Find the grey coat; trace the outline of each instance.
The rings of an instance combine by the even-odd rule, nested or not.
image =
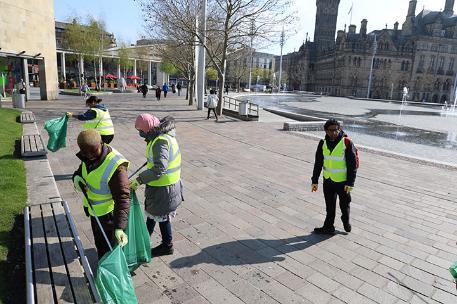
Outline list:
[[[176,210],[183,200],[183,189],[181,180],[174,184],[167,186],[153,187],[146,184],[145,197],[145,209],[150,215],[159,216],[167,215],[171,212]],[[143,184],[145,184],[158,179],[167,171],[169,153],[167,140],[158,139],[153,146],[153,168],[145,170],[139,174],[138,181]],[[158,135],[165,134],[175,137],[176,136],[175,127],[175,122],[173,118],[168,116],[161,120],[160,126],[151,132],[147,134],[146,141],[149,142],[154,140]]]

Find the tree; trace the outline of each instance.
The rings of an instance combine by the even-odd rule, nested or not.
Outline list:
[[[63,36],[63,46],[76,52],[86,60],[93,60],[94,68],[94,78],[97,83],[96,77],[97,73],[96,68],[96,59],[98,56],[99,62],[99,78],[101,83],[101,73],[102,56],[105,46],[109,46],[109,38],[106,34],[105,26],[103,21],[99,21],[90,15],[86,24],[82,23],[81,22],[79,17],[75,18],[68,24]],[[78,64],[79,79],[81,75],[81,71]]]
[[[160,69],[161,71],[167,73],[165,74],[173,75],[177,73],[177,69],[176,68],[171,62],[167,61],[162,61],[162,63],[160,65]]]
[[[188,40],[183,39],[184,43],[179,43],[174,40],[169,40],[167,41],[159,47],[163,62],[167,62],[172,63],[177,72],[181,76],[187,80],[188,86],[186,92],[186,98],[189,102],[189,105],[193,105],[194,96],[195,80],[195,55],[194,51],[192,38],[188,36]]]
[[[208,0],[208,11],[212,13],[207,17],[207,33],[201,33],[196,25],[198,15],[200,11],[200,1],[196,0],[139,0],[146,15],[146,22],[150,28],[155,28],[157,34],[165,38],[172,37],[180,42],[180,36],[196,37],[196,42],[202,45],[206,49],[209,60],[218,73],[219,83],[219,101],[218,110],[220,115],[222,111],[222,97],[225,80],[226,64],[228,50],[247,45],[248,40],[254,35],[262,39],[269,39],[275,31],[279,33],[278,25],[283,25],[290,16],[287,9],[290,0]],[[256,28],[251,27],[255,19]]]
[[[218,74],[217,70],[211,67],[210,67],[206,69],[206,73],[205,74],[207,82],[208,80],[215,81],[218,79]]]
[[[130,58],[130,54],[131,52],[129,48],[127,48],[125,44],[121,44],[121,45],[118,51],[119,61],[120,68],[123,73],[123,78],[127,77],[127,70],[128,70],[133,67],[133,62]]]
[[[85,41],[85,33],[84,29],[82,25],[77,18],[74,18],[71,23],[68,24],[64,33],[62,42],[63,46],[67,49],[72,50],[79,55],[71,54],[67,55],[68,61],[71,62],[75,61],[79,62],[80,56],[87,51],[85,44],[80,42]],[[79,85],[81,85],[81,68],[78,62],[77,68],[78,66],[78,73]]]
[[[137,74],[139,69],[141,77],[141,82],[144,82],[144,73],[148,73],[150,64],[149,59],[150,55],[150,51],[148,46],[139,46],[135,48],[135,56],[140,60],[137,60]]]

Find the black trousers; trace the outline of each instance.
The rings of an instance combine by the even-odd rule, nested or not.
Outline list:
[[[103,257],[104,254],[110,251],[110,249],[96,221],[95,217],[91,216],[91,226],[93,233],[96,248],[99,260]],[[114,227],[113,214],[112,212],[98,218],[107,236],[113,248],[117,243],[114,232]]]
[[[168,246],[172,246],[172,230],[170,221],[169,220],[164,222],[159,222],[159,226],[162,238],[162,242],[163,244]],[[156,223],[154,220],[148,217],[146,223],[147,228],[150,235],[153,233]]]
[[[336,204],[337,196],[339,199],[339,203],[342,214],[341,219],[344,223],[349,223],[351,194],[344,191],[345,182],[338,183],[334,182],[329,179],[324,179],[323,188],[326,205],[326,216],[324,224],[324,227],[334,227],[334,223],[336,211]]]
[[[212,110],[217,120],[218,117],[216,111],[216,109],[214,108],[208,108],[208,112],[207,119],[208,119],[210,118],[210,114],[211,110]]]

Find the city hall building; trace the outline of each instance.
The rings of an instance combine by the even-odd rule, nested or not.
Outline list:
[[[389,99],[401,99],[403,86],[409,87],[409,100],[439,103],[448,102],[454,98],[452,93],[457,71],[457,15],[454,15],[454,0],[443,0],[444,11],[433,11],[423,10],[416,15],[417,0],[411,0],[401,30],[397,21],[392,28],[381,29],[367,32],[368,20],[362,20],[358,31],[356,25],[350,25],[347,29],[336,31],[339,4],[340,0],[318,0],[313,43],[308,38],[298,51],[285,56],[283,65],[289,89],[312,91],[337,96],[350,96]],[[372,69],[371,91],[368,93],[370,73]],[[276,70],[280,66],[276,63]]]

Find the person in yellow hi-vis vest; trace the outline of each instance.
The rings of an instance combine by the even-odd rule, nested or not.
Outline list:
[[[350,207],[351,197],[350,193],[354,186],[357,170],[357,164],[358,160],[357,151],[353,143],[342,130],[338,121],[334,119],[330,119],[325,122],[324,129],[326,133],[325,139],[321,140],[318,145],[315,156],[315,161],[312,179],[312,192],[316,192],[318,188],[318,181],[322,169],[323,171],[323,188],[326,205],[326,216],[323,227],[314,228],[314,232],[320,234],[333,234],[335,231],[334,222],[335,218],[336,200],[339,196],[339,203],[342,214],[341,219],[346,232],[350,232],[352,228],[350,222]]]
[[[97,216],[112,246],[118,243],[122,246],[126,245],[128,241],[127,236],[124,232],[127,226],[130,204],[130,193],[128,175],[127,170],[130,163],[120,153],[110,146],[102,142],[100,134],[95,129],[83,130],[78,136],[77,141],[80,151],[76,155],[82,161],[79,167],[73,174],[73,182],[76,189],[85,192],[85,197],[83,203],[83,208],[86,216],[90,217],[92,229],[99,259],[110,250],[108,245],[96,221],[95,216]],[[92,205],[93,209],[89,206]]]
[[[150,234],[152,234],[156,223],[158,222],[162,238],[162,243],[151,250],[152,256],[159,256],[173,254],[172,232],[170,220],[176,215],[176,210],[183,200],[182,192],[181,173],[181,152],[176,137],[174,118],[168,116],[160,120],[156,117],[147,113],[143,113],[138,116],[135,123],[135,128],[139,131],[139,135],[146,140],[147,145],[146,149],[147,169],[140,173],[136,179],[132,180],[130,186],[134,191],[142,184],[146,184],[145,195],[145,212],[147,216],[146,224]]]
[[[95,96],[90,96],[86,101],[86,106],[90,108],[85,113],[81,113],[77,115],[73,115],[73,113],[69,112],[65,113],[69,118],[73,117],[81,121],[85,122],[83,126],[84,129],[93,129],[97,130],[100,134],[103,142],[107,144],[111,143],[114,137],[114,127],[109,111],[105,105],[101,104],[102,99],[98,98]]]

